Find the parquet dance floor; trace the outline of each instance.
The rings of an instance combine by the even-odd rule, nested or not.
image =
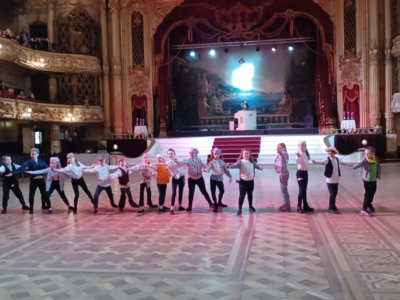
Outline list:
[[[289,185],[292,207],[292,213],[280,213],[278,208],[282,203],[278,176],[270,165],[256,175],[254,197],[256,213],[248,213],[246,199],[242,217],[237,217],[238,184],[225,181],[225,194],[223,202],[229,205],[216,215],[210,211],[202,195],[196,190],[193,212],[159,213],[157,209],[146,209],[145,214],[136,214],[137,209],[127,207],[123,213],[111,208],[105,192],[101,193],[99,215],[91,216],[92,205],[82,190],[77,216],[69,213],[56,192],[52,195],[53,215],[46,215],[41,211],[40,196],[37,190],[34,216],[22,211],[16,197],[11,196],[8,213],[0,216],[0,300],[44,299],[49,300],[83,299],[87,300],[136,299],[216,299],[220,300],[237,299],[255,300],[270,299],[353,299],[400,300],[400,165],[391,164],[382,166],[382,180],[378,181],[378,189],[374,203],[377,213],[371,218],[359,216],[364,192],[360,170],[352,171],[343,167],[337,205],[342,214],[332,215],[328,213],[328,192],[321,166],[311,166],[308,192],[309,202],[316,212],[311,215],[295,213],[298,188],[295,177],[295,166],[290,166],[291,177]],[[135,202],[138,202],[140,173],[136,172],[131,175],[131,187]],[[84,178],[93,194],[97,183],[95,174],[85,174]],[[73,193],[70,180],[66,180],[66,195],[73,204]],[[152,185],[153,203],[158,203],[158,192],[154,179]],[[28,181],[20,184],[26,200],[28,200]],[[114,197],[119,200],[118,182],[113,180]],[[170,184],[167,191],[166,206],[170,204],[171,188]],[[187,206],[187,187],[185,187],[183,204]],[[205,174],[206,185],[209,192],[209,175]],[[238,170],[232,170],[235,179]]]

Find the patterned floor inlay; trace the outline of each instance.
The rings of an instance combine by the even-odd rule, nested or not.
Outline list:
[[[376,300],[398,300],[400,292],[400,203],[398,199],[400,165],[383,165],[383,180],[378,182],[378,191],[374,203],[377,210],[375,217],[367,219],[358,215],[364,194],[360,172],[343,169],[337,204],[342,215],[327,214],[328,194],[322,168],[311,167],[309,183],[309,201],[316,211],[313,215],[296,214],[297,186],[292,166],[289,187],[293,212],[281,213],[277,209],[282,203],[278,178],[271,166],[257,174],[254,195],[256,214],[249,213],[246,200],[241,218],[236,216],[238,192],[238,184],[225,182],[224,202],[230,206],[216,214],[212,213],[199,192],[195,193],[194,211],[190,213],[177,211],[174,216],[146,208],[146,214],[137,214],[135,209],[128,207],[123,214],[111,208],[105,193],[101,195],[99,216],[90,215],[92,208],[88,198],[81,194],[78,215],[68,214],[65,206],[57,196],[52,197],[54,214],[48,215],[42,214],[38,195],[34,215],[21,211],[15,197],[11,196],[8,215],[0,215],[0,300],[102,300],[123,299],[161,300],[170,299],[239,300],[310,299],[343,300],[361,299]],[[131,190],[137,203],[139,178],[137,173],[131,175]],[[93,192],[96,185],[96,176],[84,175],[89,188]],[[67,198],[72,202],[73,194],[70,183],[66,181]],[[152,182],[153,202],[158,203],[157,186]],[[28,195],[28,181],[21,184],[26,200]],[[113,188],[115,198],[119,200],[118,187],[114,181]],[[169,185],[165,204],[169,207],[171,190]],[[187,206],[187,190],[185,186],[184,205]],[[205,178],[208,190],[209,174]]]

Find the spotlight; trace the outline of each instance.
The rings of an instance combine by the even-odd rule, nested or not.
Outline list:
[[[293,49],[294,49],[292,45],[291,44],[288,48],[289,51],[293,51]]]
[[[240,58],[239,63],[240,64],[244,64],[245,63],[245,59],[244,58]]]
[[[277,48],[276,50],[276,46],[275,44],[272,48],[272,51],[275,52],[276,52]]]
[[[228,47],[225,47],[224,50],[225,53],[227,54],[229,51]]]
[[[256,52],[259,52],[260,50],[260,46],[259,44],[256,48]]]
[[[211,49],[209,53],[211,56],[215,56],[216,53],[214,49],[213,49],[212,50]]]
[[[195,56],[195,52],[193,51],[191,51],[190,54],[191,57],[194,57]]]

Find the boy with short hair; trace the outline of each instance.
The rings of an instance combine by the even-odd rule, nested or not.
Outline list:
[[[364,183],[365,192],[364,197],[363,207],[360,212],[360,216],[365,216],[372,217],[372,213],[374,213],[375,209],[372,204],[377,188],[377,179],[380,179],[381,174],[381,170],[379,158],[375,156],[375,148],[370,146],[365,149],[365,158],[359,163],[349,167],[353,170],[363,167],[363,172],[362,176]]]
[[[12,190],[14,194],[19,200],[23,210],[31,210],[26,204],[18,183],[16,176],[4,176],[10,174],[21,166],[13,164],[12,163],[11,157],[6,155],[2,157],[3,165],[0,166],[0,174],[2,174],[3,180],[3,185],[2,183],[3,191],[3,200],[2,204],[3,208],[1,214],[6,214],[8,205],[9,195],[10,190]]]

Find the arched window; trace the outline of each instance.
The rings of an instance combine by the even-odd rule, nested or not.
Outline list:
[[[100,56],[101,53],[100,31],[99,25],[84,8],[82,4],[78,4],[67,16],[59,16],[56,21],[57,35],[56,39],[57,47],[61,53],[83,54],[96,56]]]
[[[144,30],[143,17],[140,12],[134,11],[131,16],[131,21],[132,43],[132,56],[133,68],[138,67],[144,68]]]

